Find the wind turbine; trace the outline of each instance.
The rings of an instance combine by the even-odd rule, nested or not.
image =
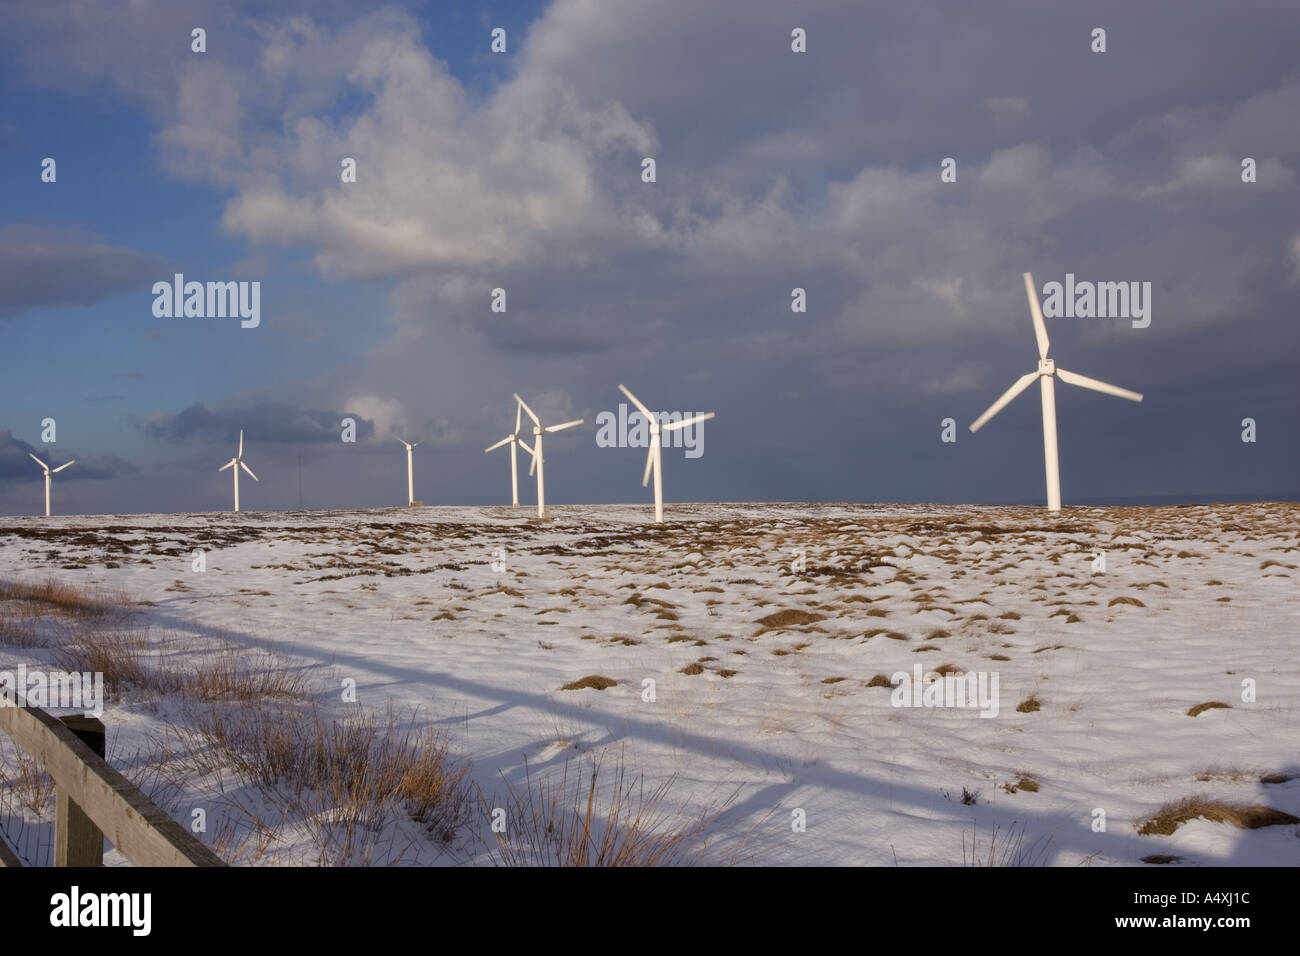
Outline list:
[[[243,439],[242,429],[239,434],[239,443],[237,455],[217,470],[223,471],[234,466],[233,476],[234,480],[234,511],[239,512],[239,469],[241,468],[245,471],[256,481],[260,481],[248,466],[242,461]]]
[[[73,464],[76,460],[72,460],[56,468],[52,469],[44,462],[33,454],[29,453],[29,456],[39,464],[44,472],[45,504],[45,516],[50,516],[51,512],[51,476]]]
[[[408,507],[414,506],[415,502],[413,495],[413,458],[412,453],[414,448],[418,446],[419,442],[413,443],[409,443],[394,435],[393,437],[400,442],[406,447],[408,468]]]
[[[533,420],[534,443],[532,449],[520,441],[533,457],[530,467],[530,476],[536,470],[537,480],[538,517],[545,517],[543,437],[545,433],[560,431],[583,423],[583,419],[574,420],[557,425],[543,426],[537,415],[524,402],[516,392],[514,395],[520,408]]]
[[[636,405],[648,422],[650,431],[650,440],[648,456],[643,481],[643,487],[647,485],[652,471],[654,476],[655,521],[659,523],[663,522],[663,505],[661,467],[661,431],[671,431],[714,418],[716,414],[711,412],[679,421],[661,425],[657,416],[638,400],[624,385],[620,384],[619,389]]]
[[[969,427],[974,433],[1032,383],[1036,379],[1040,381],[1047,499],[1048,510],[1054,512],[1061,509],[1054,381],[1056,377],[1067,383],[1138,402],[1144,398],[1141,394],[1056,367],[1052,359],[1048,358],[1049,342],[1032,274],[1026,272],[1023,277],[1030,307],[1039,354],[1038,369],[1021,377]]]
[[[512,496],[512,508],[519,507],[518,494],[517,471],[517,446],[522,445],[530,454],[534,454],[533,450],[517,436],[521,426],[523,406],[521,402],[517,402],[516,426],[513,432],[500,441],[485,449],[485,454],[508,443],[510,447],[510,457]]]

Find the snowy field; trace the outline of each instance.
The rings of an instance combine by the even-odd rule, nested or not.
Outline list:
[[[1129,865],[1162,854],[1193,865],[1300,863],[1300,826],[1247,829],[1195,818],[1167,836],[1140,836],[1136,826],[1168,801],[1195,795],[1300,814],[1299,504],[1245,504],[1156,508],[1069,508],[1055,517],[1038,508],[901,505],[669,505],[664,526],[648,524],[649,506],[556,507],[543,524],[526,508],[447,508],[0,519],[0,578],[30,582],[48,579],[122,593],[138,604],[134,623],[153,634],[283,656],[302,668],[320,709],[338,717],[357,706],[420,713],[446,731],[487,800],[450,847],[422,846],[405,821],[392,821],[384,846],[414,841],[401,863],[489,862],[488,807],[504,787],[580,765],[598,754],[654,787],[674,777],[667,802],[687,818],[726,803],[711,832],[743,861],[762,864],[963,865],[973,839],[979,854],[997,834],[1020,834],[1027,863]],[[213,773],[172,776],[166,788],[146,768],[179,712],[173,702],[124,695],[105,710],[112,760],[181,820],[237,790],[239,781]],[[996,678],[997,696],[983,707],[896,707],[887,679],[918,666]],[[290,826],[257,862],[312,863]],[[0,645],[0,668],[43,664],[42,648]],[[561,688],[591,674],[618,682],[602,690]],[[356,680],[358,704],[341,699],[347,679]],[[206,571],[194,571],[195,549],[203,549]]]

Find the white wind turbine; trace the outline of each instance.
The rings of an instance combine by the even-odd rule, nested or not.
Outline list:
[[[239,471],[241,467],[246,472],[256,481],[260,481],[248,466],[242,461],[243,439],[242,429],[239,434],[239,442],[237,455],[219,469],[221,471],[234,467],[233,475],[234,481],[234,511],[239,512]]]
[[[51,476],[73,464],[76,460],[72,460],[56,468],[52,469],[44,462],[33,454],[28,454],[40,465],[44,472],[45,506],[45,516],[50,516],[51,512]]]
[[[1144,398],[1141,394],[1056,367],[1052,359],[1048,358],[1049,342],[1032,274],[1024,273],[1024,282],[1030,306],[1039,353],[1038,369],[1021,377],[969,427],[974,433],[1026,388],[1036,379],[1040,381],[1042,409],[1047,501],[1049,511],[1059,511],[1061,506],[1054,384],[1054,378],[1058,377],[1067,383],[1138,402]]]
[[[648,421],[650,432],[650,440],[648,456],[643,481],[643,487],[647,485],[653,469],[654,481],[655,522],[663,523],[663,505],[661,467],[661,431],[671,431],[714,418],[716,414],[711,412],[679,421],[661,425],[657,416],[638,400],[624,385],[620,384],[619,388],[636,406]]]
[[[512,494],[512,508],[519,507],[518,494],[517,471],[517,446],[522,445],[530,454],[534,454],[533,450],[517,436],[522,423],[522,415],[523,407],[522,402],[517,402],[516,426],[513,432],[500,441],[485,449],[485,454],[508,443],[510,447],[510,459]]]
[[[393,437],[400,442],[406,447],[408,469],[408,507],[414,506],[415,500],[413,496],[413,449],[418,446],[419,442],[413,443],[409,443],[399,437],[394,435]]]
[[[584,423],[582,419],[574,420],[557,425],[543,426],[539,418],[516,393],[514,395],[520,407],[533,421],[534,446],[530,448],[520,440],[524,447],[532,456],[532,462],[530,466],[530,475],[536,470],[537,483],[538,517],[544,517],[545,511],[544,464],[543,445],[543,437],[545,433],[555,432]]]

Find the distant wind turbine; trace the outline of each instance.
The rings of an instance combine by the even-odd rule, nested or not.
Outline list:
[[[239,442],[237,455],[219,469],[221,471],[234,467],[233,475],[234,481],[234,511],[239,512],[239,471],[241,467],[246,472],[256,481],[260,481],[248,466],[242,461],[243,441],[242,429],[239,434]]]
[[[1036,379],[1040,381],[1042,412],[1047,501],[1048,510],[1054,512],[1061,509],[1054,378],[1058,377],[1067,383],[1138,402],[1144,398],[1141,394],[1056,367],[1052,359],[1048,358],[1049,342],[1032,274],[1026,272],[1023,277],[1030,307],[1039,354],[1038,369],[1021,377],[970,426],[971,433],[975,432],[1032,383]]]
[[[516,424],[513,432],[500,441],[485,449],[485,454],[508,443],[510,447],[510,461],[512,496],[512,508],[519,507],[518,494],[517,469],[517,446],[522,445],[531,455],[534,451],[517,436],[522,423],[522,415],[523,407],[521,402],[517,402]]]
[[[532,456],[532,463],[530,467],[530,475],[536,470],[537,487],[538,517],[544,517],[545,511],[544,461],[543,448],[543,437],[545,433],[557,432],[583,423],[583,419],[574,420],[557,425],[543,426],[539,418],[516,393],[514,396],[522,409],[533,421],[534,446],[530,448],[521,441]]]
[[[74,459],[56,468],[52,469],[44,462],[33,454],[29,453],[29,456],[39,464],[43,470],[44,474],[45,506],[45,516],[50,516],[51,512],[51,478],[52,474],[57,473],[75,463]]]
[[[653,470],[654,482],[655,521],[659,523],[663,522],[663,504],[661,466],[661,431],[671,431],[714,418],[716,413],[709,412],[676,422],[671,422],[661,425],[658,416],[653,413],[634,396],[623,384],[618,387],[636,406],[647,420],[650,431],[650,442],[648,456],[643,481],[643,487],[647,485]]]
[[[409,443],[394,435],[393,437],[400,442],[406,447],[408,469],[408,507],[415,505],[415,500],[413,494],[413,458],[412,453],[414,448],[418,446],[419,442],[413,443]]]

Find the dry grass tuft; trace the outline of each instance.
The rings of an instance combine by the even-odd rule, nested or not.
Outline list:
[[[881,673],[876,673],[866,684],[867,687],[881,687],[892,688],[893,685],[889,676]]]
[[[1045,866],[1050,854],[1051,838],[1040,837],[1026,847],[1025,843],[1025,828],[1023,824],[1012,823],[1008,830],[1000,832],[998,824],[993,824],[986,857],[977,849],[977,832],[973,821],[969,849],[963,830],[963,865],[970,867],[1022,867]]]
[[[1108,602],[1108,607],[1113,607],[1117,605],[1129,605],[1137,607],[1145,607],[1144,603],[1135,598],[1127,596],[1121,596],[1114,598]]]
[[[599,759],[590,767],[590,781],[584,787],[582,770],[572,774],[567,760],[558,783],[553,776],[535,782],[528,778],[522,790],[508,785],[507,818],[514,823],[506,833],[496,833],[498,863],[509,866],[625,866],[632,867],[665,866],[726,865],[735,862],[734,855],[719,857],[709,849],[709,830],[735,797],[735,793],[720,806],[707,808],[698,818],[673,817],[664,808],[665,800],[676,779],[675,775],[648,793],[642,777],[628,781],[621,756],[609,785],[601,788]]]
[[[1284,784],[1291,780],[1300,778],[1300,775],[1290,775],[1278,772],[1262,774],[1258,781],[1262,784]]]
[[[1216,823],[1229,823],[1241,829],[1256,829],[1268,826],[1293,824],[1300,823],[1300,819],[1288,813],[1260,805],[1231,804],[1202,797],[1187,797],[1161,806],[1152,817],[1138,825],[1138,835],[1171,835],[1181,824],[1197,818],[1203,818]]]
[[[825,620],[824,615],[793,609],[787,609],[766,616],[755,622],[769,629],[785,627],[807,625]]]
[[[169,689],[169,682],[161,681],[157,672],[147,663],[145,651],[147,642],[145,636],[135,631],[103,630],[75,638],[56,649],[53,654],[54,662],[64,670],[103,673],[104,693],[109,700],[120,700],[129,688]]]
[[[1009,782],[1002,784],[1002,789],[1009,794],[1013,794],[1023,790],[1027,792],[1038,792],[1040,789],[1040,784],[1031,776],[1024,774],[1020,774],[1014,783]]]
[[[1031,713],[1041,710],[1041,700],[1036,694],[1032,694],[1016,706],[1016,711],[1023,713]]]
[[[195,714],[194,727],[177,730],[189,750],[184,762],[202,774],[231,770],[292,810],[309,829],[320,851],[318,862],[327,865],[356,865],[368,862],[386,822],[403,812],[443,844],[450,842],[469,817],[468,764],[452,754],[446,734],[429,724],[402,730],[398,719],[391,711],[384,717],[362,710],[342,720],[324,718],[315,708],[296,710],[245,704],[237,706],[217,705]]]
[[[193,667],[177,674],[177,680],[185,696],[202,701],[236,701],[250,703],[276,698],[304,701],[310,694],[305,672],[292,667],[290,663],[266,654],[244,654],[228,648],[213,661]]]
[[[588,688],[601,691],[616,685],[618,681],[599,675],[588,675],[563,686],[560,690],[579,690]]]
[[[1217,701],[1209,701],[1193,706],[1187,712],[1187,716],[1194,717],[1205,711],[1213,709],[1231,709],[1231,705]]]

